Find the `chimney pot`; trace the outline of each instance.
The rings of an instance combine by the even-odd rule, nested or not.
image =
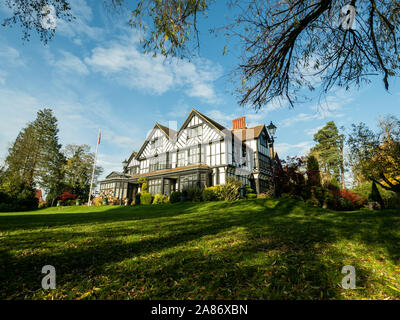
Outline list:
[[[246,128],[245,118],[244,116],[233,120],[232,121],[232,128],[233,130],[242,129]]]

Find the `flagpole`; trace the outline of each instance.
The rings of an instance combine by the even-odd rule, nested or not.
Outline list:
[[[96,146],[96,150],[95,155],[93,168],[91,180],[90,189],[88,199],[88,206],[91,206],[91,199],[93,183],[95,171],[97,158],[99,143],[100,145],[100,136],[101,132],[99,127],[99,132],[98,141]]]

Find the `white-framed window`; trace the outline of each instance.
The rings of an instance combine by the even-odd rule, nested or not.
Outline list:
[[[149,180],[149,192],[153,195],[157,194],[161,194],[161,188],[162,180],[160,179],[155,179],[153,180]]]
[[[177,165],[178,167],[185,166],[185,156],[186,150],[182,150],[178,152],[177,159]]]
[[[201,159],[201,150],[200,146],[194,146],[189,149],[188,163],[189,165],[196,164],[200,163]]]
[[[152,149],[158,148],[162,146],[162,139],[160,138],[153,138],[155,139],[151,140],[150,144]]]
[[[188,136],[189,138],[193,138],[202,136],[203,130],[202,131],[202,127],[200,124],[199,126],[188,128]]]

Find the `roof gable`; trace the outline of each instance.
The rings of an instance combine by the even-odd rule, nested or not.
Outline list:
[[[191,120],[194,115],[196,115],[201,119],[203,120],[212,127],[218,130],[221,134],[225,134],[225,132],[223,132],[228,130],[223,126],[219,124],[213,120],[204,115],[198,111],[194,109],[193,108],[177,133],[177,136],[179,136],[183,130],[187,127]]]
[[[148,136],[140,149],[137,153],[135,157],[137,160],[141,155],[142,153],[145,149],[147,145],[151,140],[156,130],[158,129],[168,138],[166,139],[173,140],[177,136],[177,132],[174,130],[164,126],[156,122],[156,123],[152,130]]]

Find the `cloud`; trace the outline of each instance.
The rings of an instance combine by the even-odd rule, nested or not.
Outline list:
[[[81,40],[80,37],[88,37],[92,39],[97,39],[101,38],[103,34],[103,30],[101,28],[89,26],[92,20],[93,14],[91,7],[87,4],[85,0],[70,0],[69,3],[71,7],[71,14],[76,18],[71,21],[60,20],[62,19],[57,20],[57,24],[56,33],[59,33],[67,37],[74,38],[75,43],[79,44]]]
[[[322,125],[320,126],[319,126],[305,130],[305,133],[310,136],[315,136],[313,135],[319,131],[319,130],[323,128],[323,125]]]
[[[56,67],[57,71],[64,74],[71,73],[75,74],[76,75],[85,75],[89,74],[89,71],[87,67],[82,61],[80,58],[67,51],[61,50],[60,52],[62,56],[60,59],[56,60],[52,57],[54,56],[49,56],[49,62],[52,66]]]
[[[99,46],[94,48],[90,57],[85,58],[85,63],[91,67],[95,72],[98,72],[117,81],[121,84],[135,90],[143,90],[147,93],[156,95],[160,95],[169,91],[177,89],[183,89],[188,96],[199,98],[207,102],[217,102],[218,100],[214,87],[213,82],[221,76],[222,71],[222,67],[213,64],[209,61],[204,59],[198,59],[192,62],[188,62],[173,58],[168,60],[160,56],[154,57],[152,55],[141,53],[137,47],[139,45],[138,41],[135,37],[131,37],[112,42],[106,46]]]
[[[275,146],[275,150],[278,154],[280,158],[280,159],[284,159],[288,156],[295,156],[293,155],[301,156],[306,155],[314,144],[314,142],[310,141],[305,141],[298,143],[294,144],[284,143],[276,143]]]
[[[6,80],[7,74],[9,74],[5,71],[0,69],[0,85],[4,85]]]
[[[1,127],[0,136],[0,146],[1,154],[5,154],[8,146],[16,137],[20,129],[24,127],[28,121],[32,120],[39,105],[39,103],[37,99],[22,91],[16,91],[5,89],[0,89],[0,111],[2,115],[0,123]]]
[[[8,65],[13,67],[20,66],[24,64],[22,58],[21,60],[20,54],[18,50],[12,47],[5,45],[4,45],[0,47],[0,60]]]
[[[56,96],[50,94],[28,93],[21,90],[0,89],[0,111],[3,115],[0,119],[0,159],[4,159],[9,145],[14,141],[19,131],[30,121],[34,121],[37,111],[47,105],[51,106],[58,121],[60,141],[64,146],[68,144],[87,144],[91,146],[93,152],[97,141],[98,128],[102,129],[102,141],[99,150],[99,159],[109,159],[104,164],[104,175],[117,168],[125,157],[129,157],[130,153],[139,147],[143,141],[139,127],[132,128],[130,121],[125,121],[117,118],[112,111],[112,107],[105,101],[104,97],[89,92],[83,96],[75,96],[66,91],[58,92]],[[121,155],[115,157],[111,154]]]

